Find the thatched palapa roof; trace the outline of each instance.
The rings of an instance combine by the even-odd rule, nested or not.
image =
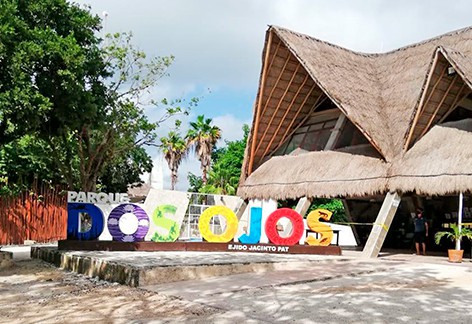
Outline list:
[[[405,154],[403,158],[393,163],[388,186],[391,190],[397,190],[401,192],[414,192],[427,195],[433,193],[437,195],[443,195],[460,192],[466,192],[472,190],[472,118],[459,121],[451,122],[435,126]]]
[[[383,192],[387,190],[416,191],[431,194],[441,194],[459,189],[471,189],[468,180],[455,181],[449,185],[423,186],[419,180],[408,176],[409,172],[429,172],[429,179],[438,179],[440,167],[408,169],[414,158],[414,153],[424,146],[428,151],[427,141],[436,141],[445,128],[449,131],[448,136],[465,136],[453,127],[438,126],[472,91],[472,28],[467,28],[456,31],[416,44],[383,54],[368,54],[355,52],[308,36],[278,27],[272,26],[267,31],[262,65],[261,78],[254,111],[254,118],[244,162],[239,194],[245,198],[293,198],[303,196],[359,196]],[[321,151],[298,156],[276,156],[277,151],[312,114],[329,100],[362,133],[379,155],[380,159],[341,152]],[[429,163],[443,165],[429,146]],[[461,146],[452,138],[445,144],[453,151]],[[446,165],[451,168],[454,163],[461,161],[458,156],[457,161],[452,158]],[[324,185],[315,189],[308,184],[318,182]],[[472,165],[472,159],[465,164]],[[464,176],[468,173],[461,169]]]
[[[359,191],[373,195],[385,191],[387,183],[386,179],[388,164],[380,159],[347,153],[327,151],[328,152],[312,152],[295,156],[277,156],[272,158],[257,169],[246,181],[239,191],[243,197],[256,197],[266,199],[283,199],[307,196],[309,197],[356,196]]]

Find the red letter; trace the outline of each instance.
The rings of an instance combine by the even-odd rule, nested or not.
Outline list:
[[[282,208],[277,210],[270,214],[266,221],[265,228],[266,234],[270,242],[277,245],[294,245],[299,242],[299,241],[303,235],[304,230],[304,226],[303,219],[300,214],[293,210],[289,208]],[[292,231],[290,236],[285,238],[281,237],[278,233],[277,228],[277,222],[283,217],[287,217],[291,221],[292,225]]]

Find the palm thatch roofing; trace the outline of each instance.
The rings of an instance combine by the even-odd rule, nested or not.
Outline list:
[[[353,196],[360,192],[372,195],[385,191],[387,183],[386,179],[387,175],[388,164],[379,159],[365,156],[341,152],[325,151],[327,152],[314,152],[293,156],[277,156],[272,158],[258,168],[246,181],[240,188],[238,193],[245,197],[255,197],[265,199],[281,199],[294,198],[306,196],[310,197]]]
[[[402,192],[414,192],[426,195],[433,193],[437,195],[446,195],[451,193],[466,192],[472,190],[472,118],[434,126],[431,130],[408,151],[403,158],[396,161],[392,164],[388,188]]]
[[[267,31],[262,61],[261,77],[255,105],[253,123],[249,137],[238,194],[245,198],[275,198],[359,196],[396,190],[419,192],[432,195],[472,190],[471,170],[472,160],[471,151],[465,144],[469,138],[468,130],[456,125],[439,125],[472,91],[472,27],[462,29],[423,42],[381,54],[368,54],[355,52],[308,36],[271,25]],[[277,151],[325,101],[330,101],[363,134],[380,158],[327,150],[292,156],[275,156]],[[441,154],[450,152],[451,156],[446,159]],[[421,155],[428,158],[421,161]]]
[[[138,202],[145,199],[151,189],[151,185],[148,183],[144,183],[140,184],[134,184],[129,186],[127,192],[131,202]]]

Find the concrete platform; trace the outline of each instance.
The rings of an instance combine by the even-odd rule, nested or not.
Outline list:
[[[301,255],[273,254],[268,253],[222,252],[178,252],[174,251],[156,252],[147,252],[135,251],[131,252],[103,251],[63,251],[54,246],[32,246],[31,251],[31,256],[52,263],[61,268],[94,277],[135,287],[140,286],[148,286],[186,280],[199,279],[236,274],[255,272],[255,273],[299,267],[308,267],[314,263],[326,262],[332,260],[342,260],[341,256]]]
[[[330,255],[342,255],[341,247],[332,245],[330,246],[319,246],[301,245],[285,246],[270,244],[243,244],[231,242],[229,243],[189,242],[154,242],[150,241],[136,242],[98,241],[86,241],[62,240],[58,242],[59,250],[103,251],[143,251],[152,252],[175,251],[212,252],[240,252],[263,253],[292,254],[307,254]]]

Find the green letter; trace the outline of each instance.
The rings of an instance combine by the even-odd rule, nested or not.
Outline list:
[[[178,223],[171,219],[165,217],[165,214],[168,213],[175,215],[177,208],[173,205],[161,205],[156,208],[152,216],[153,223],[157,226],[168,230],[168,235],[162,235],[155,231],[151,239],[155,242],[172,242],[176,241],[180,234],[180,229]]]

